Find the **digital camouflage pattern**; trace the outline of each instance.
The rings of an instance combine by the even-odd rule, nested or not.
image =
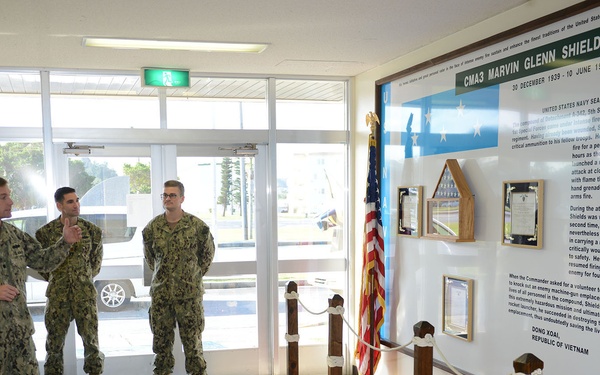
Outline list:
[[[31,336],[23,340],[14,343],[15,346],[9,351],[4,352],[0,360],[0,374],[5,375],[39,375],[39,370],[36,355],[36,351],[34,342]]]
[[[61,236],[45,250],[32,236],[3,221],[0,227],[0,284],[7,284],[12,285],[19,289],[20,293],[12,302],[0,301],[0,374],[22,375],[39,374],[34,344],[31,337],[34,332],[34,326],[31,316],[27,307],[25,282],[27,277],[26,268],[30,267],[34,269],[49,272],[59,266],[67,256],[69,252],[70,245],[63,240]]]
[[[149,312],[150,324],[153,335],[153,352],[157,354],[154,363],[154,374],[171,374],[175,361],[172,351],[174,340],[174,331],[177,320],[180,326],[179,332],[181,340],[185,353],[185,367],[187,373],[197,375],[206,375],[207,366],[204,359],[201,335],[204,329],[204,311],[201,299],[185,299],[174,301],[153,299]]]
[[[202,332],[204,328],[204,315],[202,304],[204,289],[202,278],[206,274],[213,260],[215,251],[213,237],[208,226],[199,218],[184,212],[183,216],[171,231],[164,214],[154,218],[143,230],[144,252],[147,264],[153,272],[150,294],[152,298],[150,313],[150,323],[153,334],[153,349],[155,354],[154,367],[154,374],[171,374],[174,364],[172,352],[175,322],[178,324],[186,359],[186,372],[195,375],[206,375],[206,363],[203,358],[202,339]]]
[[[98,331],[97,292],[93,283],[93,278],[100,272],[103,254],[102,237],[102,232],[99,227],[84,219],[78,218],[76,224],[82,229],[82,240],[72,246],[69,255],[61,265],[49,274],[40,274],[50,282],[46,291],[48,299],[45,312],[45,323],[47,331],[46,349],[47,353],[44,368],[44,375],[58,375],[64,373],[63,350],[66,335],[71,321],[75,320],[78,332],[82,339],[84,348],[84,371],[89,374],[99,374],[103,372],[104,354],[99,350]],[[63,225],[58,218],[39,228],[35,236],[42,245],[53,242],[61,236]]]

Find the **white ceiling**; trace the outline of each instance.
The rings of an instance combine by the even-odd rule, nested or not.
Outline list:
[[[145,66],[183,68],[205,73],[233,73],[271,75],[303,75],[354,76],[521,4],[527,0],[377,0],[307,0],[300,2],[281,0],[185,0],[178,1],[136,0],[17,0],[0,0],[0,68],[24,67],[58,69],[129,70],[133,71]],[[81,46],[83,36],[234,42],[263,42],[271,45],[261,54],[156,51],[144,50],[111,50]]]

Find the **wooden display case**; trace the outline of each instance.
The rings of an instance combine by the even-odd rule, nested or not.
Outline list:
[[[445,163],[432,198],[427,199],[427,211],[426,238],[457,242],[474,242],[474,199],[460,167],[456,159],[448,159]]]

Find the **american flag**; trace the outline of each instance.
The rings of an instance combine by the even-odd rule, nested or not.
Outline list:
[[[362,275],[359,324],[359,336],[366,342],[376,347],[380,347],[380,337],[379,333],[384,321],[385,303],[384,276],[385,278],[384,260],[383,229],[382,225],[376,160],[377,150],[375,138],[371,135],[369,141],[369,160],[366,199],[366,211],[363,246],[363,270]],[[380,358],[380,352],[370,348],[359,341],[355,353],[358,363],[358,370],[360,375],[373,375]]]

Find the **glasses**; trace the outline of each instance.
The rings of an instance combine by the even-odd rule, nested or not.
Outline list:
[[[160,196],[162,200],[166,200],[168,198],[174,199],[178,197],[178,194],[170,193],[172,194],[161,194]]]

